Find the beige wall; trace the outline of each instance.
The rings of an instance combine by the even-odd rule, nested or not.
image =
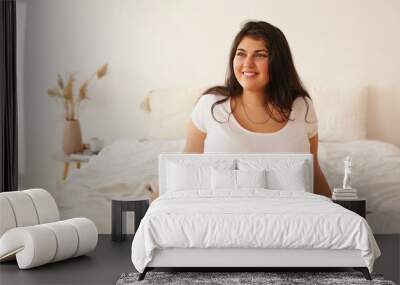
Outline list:
[[[55,179],[61,166],[51,159],[50,154],[60,149],[63,122],[61,108],[45,94],[48,87],[54,86],[57,73],[63,74],[69,71],[79,71],[77,81],[81,82],[102,63],[109,62],[111,72],[103,81],[94,82],[89,91],[90,102],[82,108],[81,122],[85,141],[92,136],[103,137],[107,144],[120,137],[143,137],[146,132],[144,115],[139,111],[139,103],[147,91],[158,88],[174,88],[199,87],[221,83],[224,78],[229,48],[241,22],[247,19],[258,19],[267,21],[281,28],[286,35],[291,46],[299,73],[306,83],[324,86],[368,86],[372,90],[369,108],[369,137],[400,145],[400,68],[400,38],[398,28],[400,24],[400,0],[340,0],[330,1],[298,0],[221,1],[209,0],[200,1],[162,0],[34,0],[17,0],[19,7],[23,7],[23,13],[19,13],[18,24],[25,33],[19,38],[23,45],[19,50],[19,65],[23,75],[19,86],[23,115],[23,161],[20,174],[25,177],[25,185],[53,188],[50,178]]]
[[[395,144],[395,145],[400,146],[400,90],[399,86],[389,87],[371,88],[368,104],[368,123],[367,136],[372,139],[376,139]]]

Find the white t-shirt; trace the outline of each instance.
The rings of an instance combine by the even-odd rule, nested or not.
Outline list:
[[[306,97],[309,107],[306,119],[305,116],[307,109],[306,103],[302,97],[296,98],[293,104],[290,119],[282,129],[272,133],[257,133],[243,128],[231,113],[230,97],[226,102],[216,105],[214,109],[214,115],[218,122],[214,119],[211,113],[211,107],[215,102],[224,98],[224,96],[207,94],[200,97],[192,113],[191,118],[195,126],[201,131],[207,134],[204,146],[204,152],[279,152],[310,153],[309,139],[317,134],[318,124],[315,111],[311,100]]]

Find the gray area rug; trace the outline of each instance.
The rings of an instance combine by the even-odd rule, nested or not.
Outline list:
[[[382,276],[372,274],[373,281],[366,280],[361,272],[148,272],[144,280],[138,281],[139,273],[123,273],[115,285],[151,284],[155,284],[159,285],[168,284],[174,285],[193,284],[211,284],[215,285],[220,284],[226,285],[239,284],[264,284],[273,285],[280,284],[284,285],[301,284],[326,284],[330,285],[361,284],[395,285],[393,281],[384,280]]]

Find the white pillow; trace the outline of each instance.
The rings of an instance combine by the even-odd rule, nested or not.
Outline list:
[[[282,190],[303,191],[307,191],[308,187],[307,168],[306,162],[302,160],[295,160],[263,159],[239,159],[237,163],[239,170],[255,171],[256,170],[266,170],[267,182],[267,188],[273,190]]]
[[[339,88],[337,87],[333,88],[311,87],[309,90],[317,116],[319,128],[318,132],[320,141],[346,141],[366,139],[367,125],[367,88]]]
[[[267,173],[265,169],[261,169],[263,170],[236,170],[237,180],[237,188],[267,188],[267,178],[266,173]]]
[[[229,190],[236,190],[242,188],[267,188],[267,179],[265,170],[250,170],[252,171],[242,170],[219,169],[211,168],[211,186],[213,190],[222,190],[220,189]]]
[[[301,191],[306,192],[306,184],[305,167],[304,163],[303,165],[298,165],[296,168],[286,169],[284,171],[276,169],[269,170],[267,173],[268,189],[275,190]]]
[[[227,169],[217,169],[213,167],[212,169],[211,167],[211,187],[213,190],[224,189],[235,190],[236,188],[236,172],[235,170]]]
[[[201,166],[187,165],[176,163],[171,162],[168,164],[167,175],[167,187],[168,191],[181,191],[197,189],[210,189],[210,171],[211,167],[205,166]]]

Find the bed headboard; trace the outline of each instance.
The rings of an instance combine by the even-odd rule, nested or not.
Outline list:
[[[159,155],[159,187],[160,195],[168,191],[168,164],[172,162],[179,163],[186,163],[192,166],[209,166],[223,163],[234,165],[235,169],[237,169],[237,165],[242,161],[247,160],[262,161],[272,166],[275,164],[304,162],[306,189],[307,192],[313,193],[313,154],[301,153],[216,153],[194,154],[172,153],[163,153]]]

